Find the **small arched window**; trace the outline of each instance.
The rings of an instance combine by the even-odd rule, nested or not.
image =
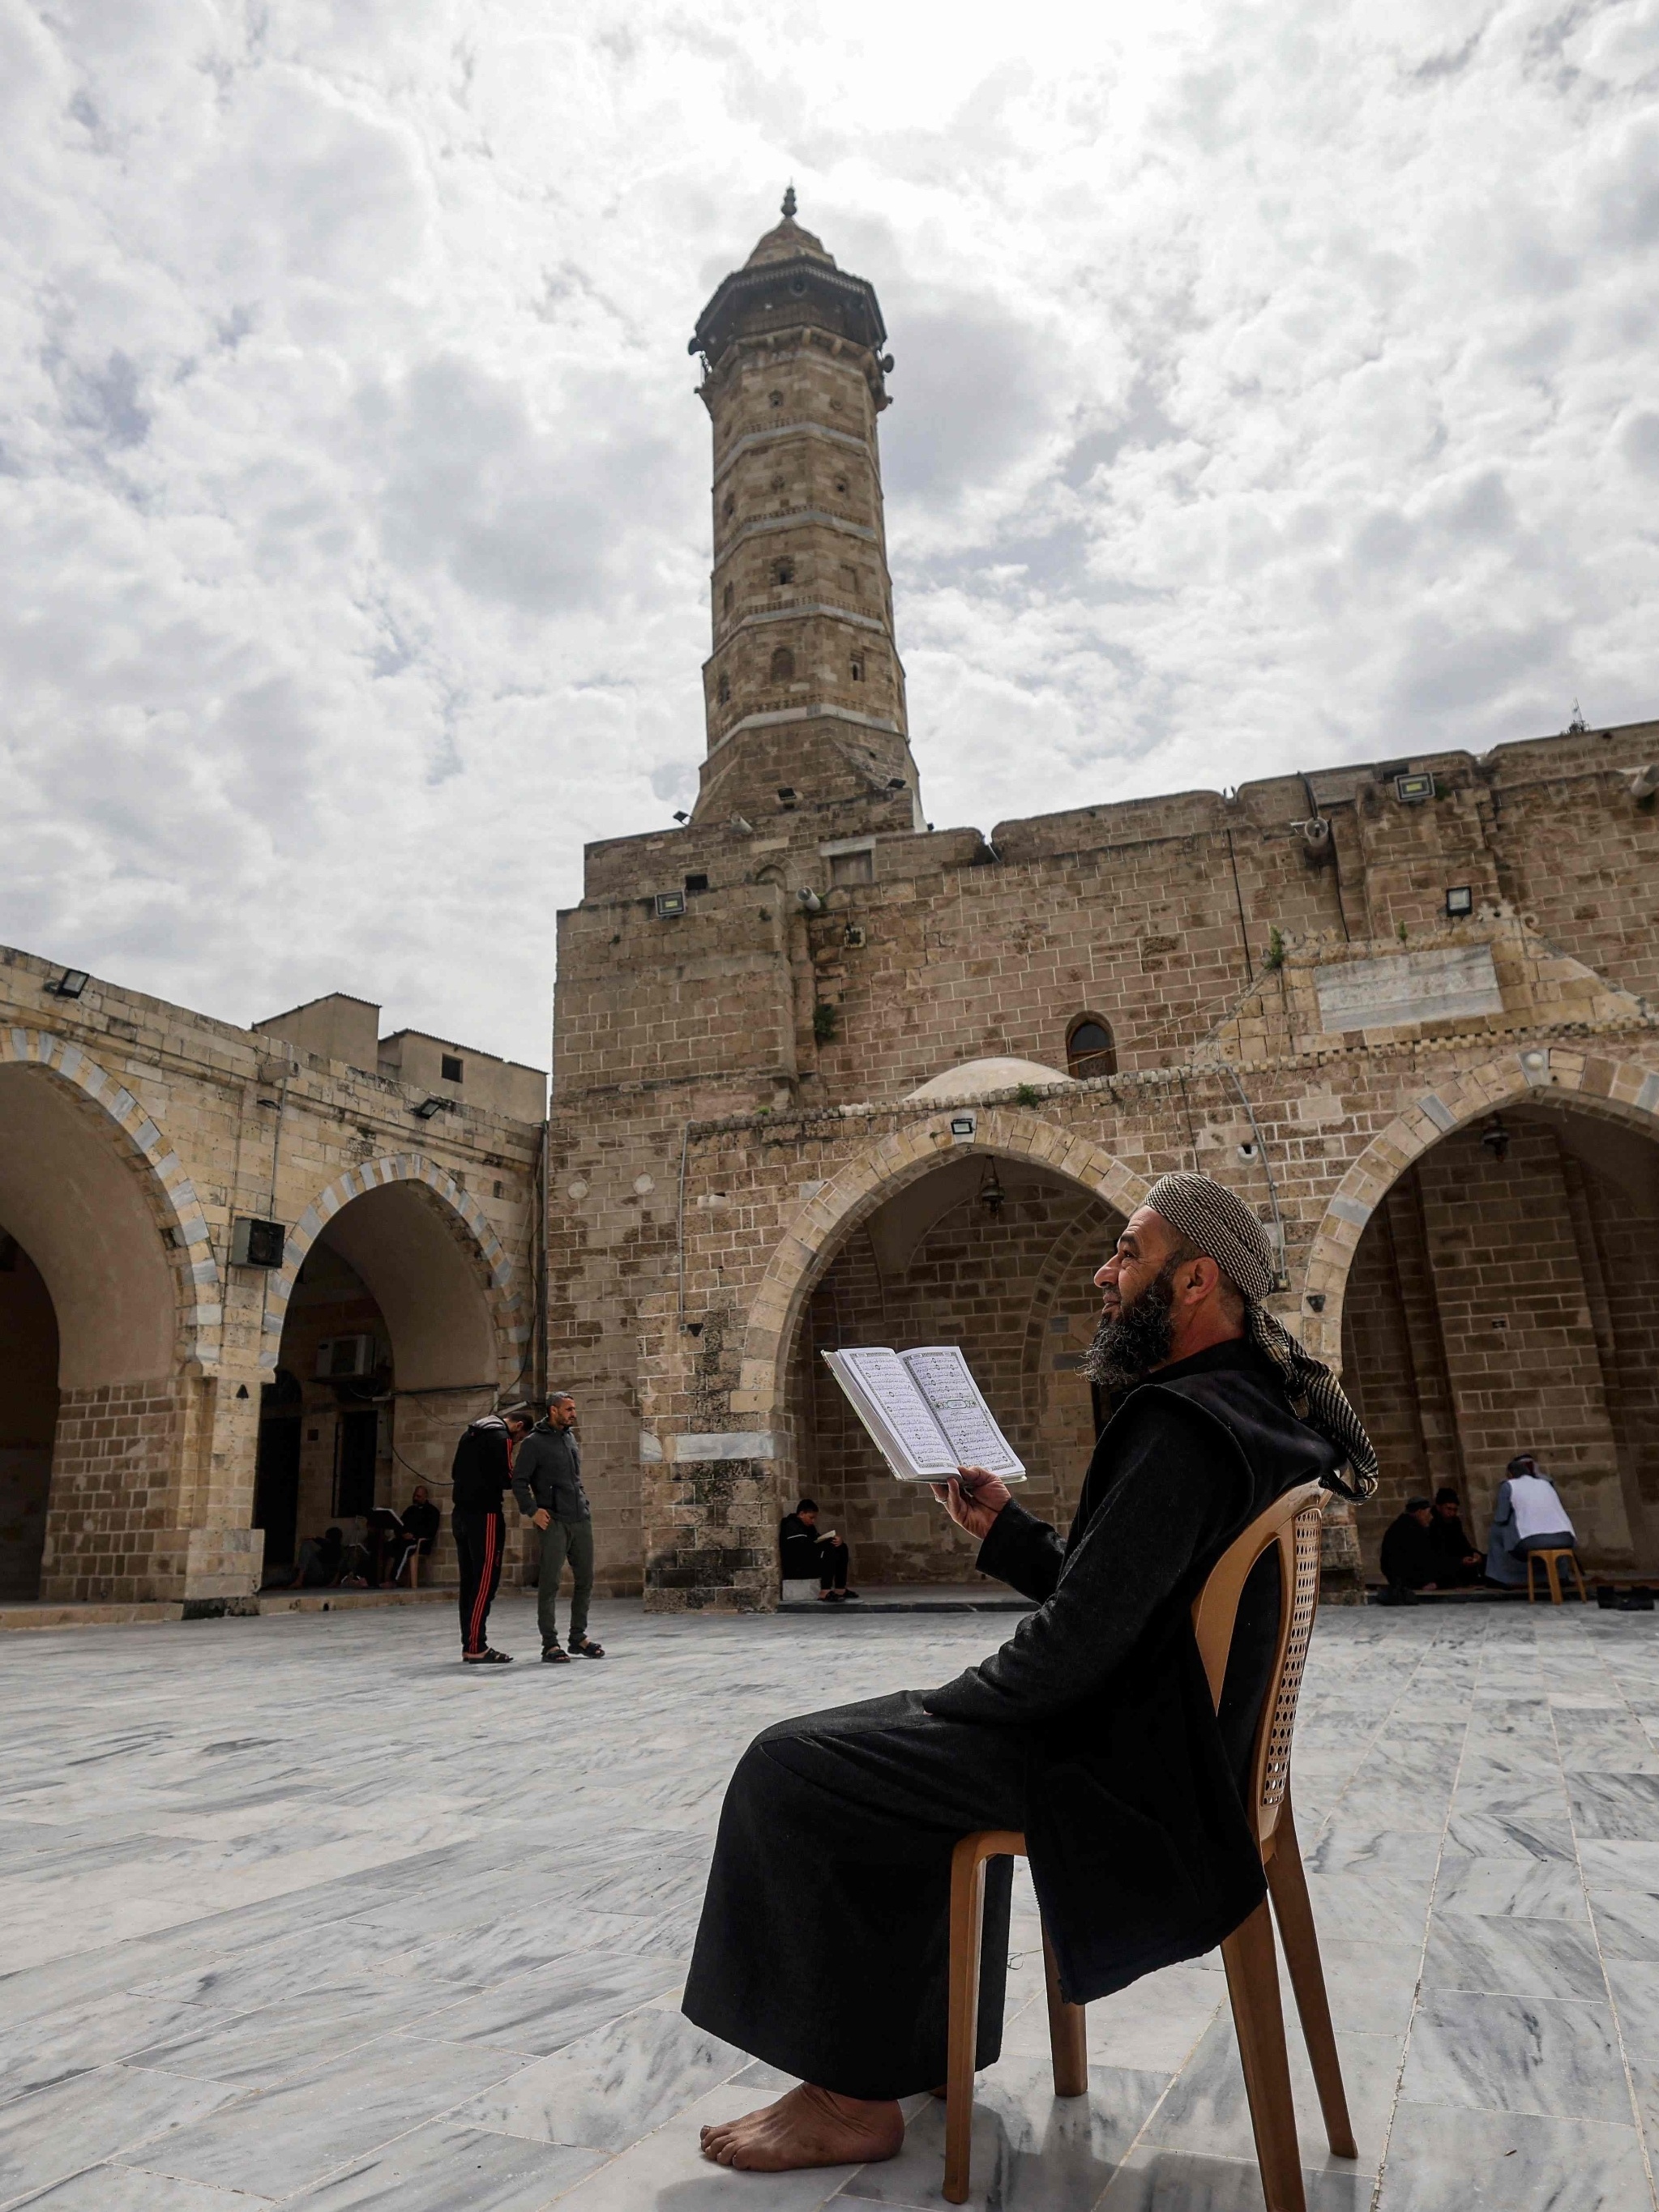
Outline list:
[[[729,615],[732,608],[734,595],[733,586],[728,582],[724,587],[722,598],[723,611]]]
[[[835,481],[835,490],[838,495],[846,495],[848,491],[848,481],[844,477],[837,477]]]
[[[793,559],[784,556],[773,563],[773,579],[775,585],[788,586],[795,580],[795,566]]]
[[[786,480],[782,475],[775,475],[770,480],[770,489],[775,493],[781,493],[786,488]]]
[[[774,390],[769,393],[769,404],[774,408],[781,408],[783,402],[783,393],[778,390]]]
[[[789,647],[780,646],[772,653],[770,663],[770,678],[775,683],[793,681],[795,672],[794,655]]]
[[[724,501],[722,509],[723,517],[729,518],[732,516],[735,511],[736,501],[734,494],[728,492]]]
[[[1116,1048],[1110,1025],[1099,1017],[1085,1014],[1073,1022],[1066,1035],[1066,1065],[1069,1076],[1080,1080],[1112,1075],[1117,1072]]]
[[[851,681],[854,683],[863,683],[865,676],[865,663],[862,654],[855,654],[851,657],[850,665],[850,672]]]
[[[725,673],[718,678],[717,688],[717,700],[722,704],[729,702],[731,693],[730,678]]]

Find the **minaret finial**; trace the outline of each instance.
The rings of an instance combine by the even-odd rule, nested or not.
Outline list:
[[[787,187],[781,204],[781,212],[786,219],[793,219],[797,211],[797,198],[792,180]]]

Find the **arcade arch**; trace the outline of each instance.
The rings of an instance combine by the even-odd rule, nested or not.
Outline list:
[[[406,1503],[416,1482],[425,1482],[447,1519],[431,1570],[446,1580],[449,1465],[459,1431],[520,1382],[526,1349],[511,1330],[517,1304],[505,1255],[492,1234],[493,1257],[479,1234],[483,1215],[458,1187],[417,1159],[374,1163],[331,1188],[295,1227],[269,1302],[252,1524],[264,1530],[266,1583],[287,1581],[298,1541],[332,1523],[359,1523],[372,1507]]]
[[[199,1211],[159,1130],[133,1097],[82,1054],[54,1038],[12,1030],[0,1059],[0,1593],[15,1599],[114,1577],[117,1555],[137,1596],[179,1514],[175,1490],[183,1419],[185,1362],[198,1348],[198,1324],[217,1322],[217,1279]]]
[[[818,1498],[825,1520],[849,1535],[858,1575],[874,1583],[960,1582],[971,1572],[971,1559],[929,1499],[894,1482],[822,1363],[821,1351],[848,1344],[961,1343],[992,1406],[1029,1470],[1025,1502],[1045,1516],[1063,1512],[1093,1440],[1094,1395],[1079,1369],[1099,1313],[1091,1277],[1141,1193],[1139,1180],[1094,1146],[1064,1138],[1033,1115],[981,1109],[974,1143],[940,1146],[925,1133],[908,1159],[884,1153],[872,1188],[864,1159],[848,1168],[813,1205],[814,1222],[783,1246],[773,1273],[794,1273],[788,1290],[777,1286],[785,1316],[772,1361],[776,1501],[781,1512],[804,1490]]]
[[[1507,1459],[1531,1448],[1558,1482],[1587,1554],[1612,1569],[1653,1556],[1659,1515],[1659,1123],[1634,1100],[1517,1079],[1506,1096],[1488,1087],[1449,1127],[1405,1152],[1397,1130],[1390,1134],[1397,1170],[1370,1204],[1343,1271],[1340,1327],[1344,1380],[1378,1447],[1383,1484],[1358,1516],[1362,1549],[1373,1567],[1382,1531],[1412,1492],[1455,1489],[1471,1533],[1483,1541]]]

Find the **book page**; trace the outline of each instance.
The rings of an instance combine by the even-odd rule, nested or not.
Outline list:
[[[824,1358],[893,1471],[902,1480],[943,1480],[955,1473],[957,1462],[946,1437],[902,1359],[890,1349],[883,1347],[852,1347],[823,1353]]]
[[[957,1463],[981,1467],[1006,1480],[1024,1479],[1024,1469],[981,1395],[959,1346],[919,1348],[900,1355],[901,1360],[927,1401],[942,1431]]]

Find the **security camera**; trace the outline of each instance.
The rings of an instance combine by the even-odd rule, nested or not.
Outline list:
[[[1240,1162],[1249,1163],[1254,1161],[1257,1156],[1257,1147],[1255,1142],[1247,1140],[1238,1145],[1237,1152]]]
[[[1650,763],[1627,773],[1627,779],[1632,796],[1638,800],[1648,799],[1659,792],[1659,763]]]
[[[823,901],[817,893],[809,888],[804,888],[798,890],[797,896],[799,902],[805,911],[810,914],[815,914],[822,910]]]

